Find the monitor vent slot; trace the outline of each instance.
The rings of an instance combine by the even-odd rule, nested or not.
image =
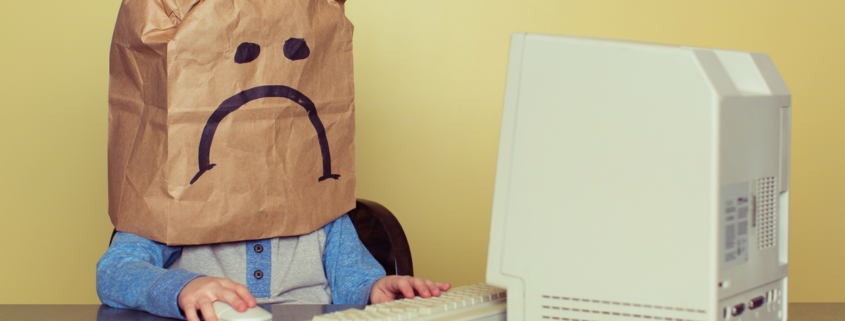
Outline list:
[[[757,180],[756,202],[755,206],[756,212],[756,223],[758,242],[758,249],[764,249],[772,247],[776,245],[777,221],[777,202],[778,186],[776,177],[768,177]]]
[[[672,321],[702,321],[708,313],[704,310],[671,306],[612,301],[549,295],[542,295],[541,313],[543,320],[578,321],[619,320],[649,320]]]

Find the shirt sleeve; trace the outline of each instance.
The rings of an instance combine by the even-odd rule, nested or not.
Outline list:
[[[169,246],[128,233],[118,232],[115,236],[110,247],[97,264],[97,293],[102,303],[114,307],[141,310],[160,316],[185,319],[178,306],[178,295],[184,286],[192,280],[202,275],[188,272],[180,269],[166,270],[181,254],[182,248]]]
[[[371,290],[374,283],[386,275],[384,268],[376,261],[360,240],[355,229],[348,215],[344,215],[323,227],[327,236],[325,250],[323,254],[323,264],[326,270],[326,274],[332,293],[332,300],[334,304],[368,304]]]

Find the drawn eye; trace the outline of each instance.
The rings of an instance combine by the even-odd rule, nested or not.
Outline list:
[[[293,60],[299,60],[307,58],[310,54],[310,50],[307,45],[304,39],[298,38],[290,38],[285,42],[283,50],[284,54],[288,59]]]
[[[260,47],[258,44],[246,42],[242,42],[238,47],[234,57],[234,61],[239,64],[248,63],[254,61],[259,56],[260,52]]]

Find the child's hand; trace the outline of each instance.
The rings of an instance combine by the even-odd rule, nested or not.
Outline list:
[[[188,321],[200,321],[197,312],[201,311],[205,321],[218,321],[213,307],[212,302],[217,301],[225,302],[230,305],[239,312],[244,312],[248,308],[252,308],[256,306],[257,302],[246,286],[224,278],[208,277],[198,277],[187,284],[181,291],[178,296],[178,304],[184,313]]]
[[[440,283],[429,280],[416,277],[391,275],[380,279],[373,285],[370,297],[370,303],[374,304],[392,301],[399,298],[415,298],[415,293],[421,297],[426,298],[433,296],[440,296],[440,291],[446,291],[451,287],[451,283]]]

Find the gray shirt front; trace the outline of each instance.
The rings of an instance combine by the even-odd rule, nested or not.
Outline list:
[[[280,237],[263,240],[263,245],[260,254],[266,254],[271,268],[257,275],[255,270],[248,269],[248,251],[256,252],[253,242],[237,242],[190,246],[184,246],[181,255],[169,269],[181,269],[213,277],[226,278],[245,285],[258,279],[270,278],[269,293],[262,297],[262,293],[254,293],[259,304],[280,303],[303,304],[332,304],[331,290],[327,280],[322,260],[326,242],[326,233],[322,228],[309,234],[290,237]]]

